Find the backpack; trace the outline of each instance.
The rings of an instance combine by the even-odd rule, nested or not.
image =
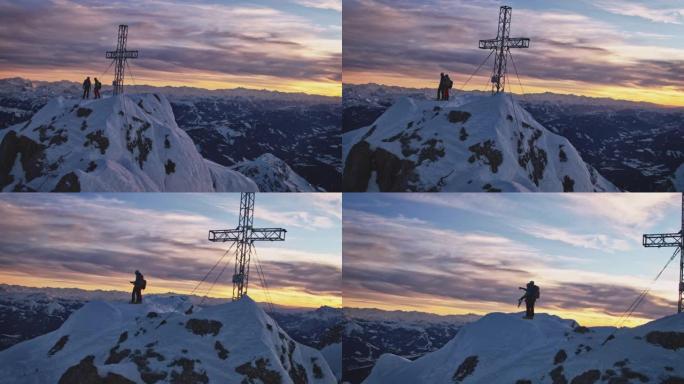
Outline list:
[[[453,81],[449,79],[450,80],[448,80],[446,85],[448,89],[452,89],[453,85]]]
[[[535,299],[539,299],[540,295],[540,288],[537,286],[535,285],[531,287],[532,289],[531,296]]]
[[[140,286],[141,290],[145,290],[146,286],[146,280],[143,278],[142,277],[141,288]]]

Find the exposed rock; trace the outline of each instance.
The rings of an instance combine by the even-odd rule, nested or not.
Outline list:
[[[680,332],[669,332],[651,331],[646,336],[646,341],[651,344],[660,346],[660,347],[671,350],[677,350],[680,348],[684,348],[684,333]]]
[[[212,334],[214,336],[218,335],[222,326],[221,322],[215,320],[197,319],[189,319],[186,324],[186,329],[197,335],[203,336],[208,334]]]
[[[483,143],[478,143],[469,147],[469,150],[474,154],[467,160],[471,163],[473,163],[477,160],[485,159],[484,164],[490,165],[490,170],[494,173],[498,172],[498,167],[502,164],[503,160],[503,156],[502,152],[497,149],[494,142],[490,140],[488,140]]]
[[[65,335],[60,338],[50,350],[49,349],[48,355],[51,356],[63,349],[63,348],[66,344],[69,338],[69,335]]]
[[[554,365],[560,364],[564,362],[567,358],[567,353],[565,352],[566,351],[562,349],[558,351],[554,358]]]
[[[260,358],[254,362],[249,362],[241,365],[235,368],[236,372],[246,377],[246,379],[241,383],[254,384],[260,383],[257,380],[264,384],[282,384],[282,378],[278,372],[273,370],[268,369],[269,361],[268,359]]]
[[[478,356],[470,356],[466,358],[459,366],[451,379],[456,383],[460,383],[473,373],[474,373],[478,363]]]
[[[70,172],[62,177],[57,184],[53,190],[53,192],[80,192],[81,188],[80,183],[78,178],[74,172]]]
[[[454,123],[463,123],[467,122],[471,115],[469,112],[453,110],[449,112],[448,117],[449,122]]]
[[[78,364],[68,368],[60,378],[57,384],[82,384],[86,383],[91,384],[135,384],[135,382],[128,379],[123,376],[110,372],[104,378],[99,375],[97,369],[94,364],[94,356],[90,355],[82,359]]]
[[[581,374],[572,379],[571,384],[593,384],[597,382],[601,378],[601,374],[599,370],[593,369]]]

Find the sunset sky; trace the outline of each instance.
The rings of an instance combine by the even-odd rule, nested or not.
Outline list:
[[[490,52],[478,49],[478,40],[496,37],[499,7],[505,4],[513,7],[511,37],[530,37],[530,49],[513,49],[513,55],[525,93],[551,92],[652,102],[667,105],[684,106],[684,5],[681,0],[510,0],[503,3],[496,0],[345,0],[343,18],[344,60],[344,83],[376,83],[409,87],[436,87],[440,72],[450,73],[455,87],[460,88]],[[493,56],[464,89],[487,89],[493,63]],[[522,93],[512,67],[509,63],[511,90],[516,93]]]
[[[209,229],[228,229],[237,227],[240,197],[239,193],[223,194],[113,194],[102,195],[82,193],[77,195],[43,194],[2,194],[0,201],[0,282],[35,287],[71,287],[92,290],[96,289],[130,291],[134,270],[139,269],[149,282],[145,293],[189,293],[227,249],[227,244],[208,242],[207,237]],[[341,194],[281,194],[256,194],[255,227],[283,227],[288,230],[285,242],[256,243],[257,256],[261,263],[273,301],[277,304],[300,307],[341,306]],[[234,258],[231,254],[229,267],[209,296],[229,298],[232,292],[231,278]],[[256,301],[266,300],[257,275],[252,273],[248,293]],[[210,286],[206,284],[197,292],[203,294]],[[217,274],[212,274],[208,281],[212,282]]]
[[[241,87],[339,96],[341,92],[341,0],[206,0],[184,1],[177,0],[115,1],[93,0],[0,0],[0,78],[19,76],[33,80],[62,80],[83,81],[86,75],[100,77],[110,63],[105,57],[105,51],[115,49],[118,24],[129,24],[128,48],[140,50],[139,58],[130,62],[135,83],[159,86],[188,86],[212,89]],[[111,70],[103,77],[103,84],[110,84],[114,74]]]
[[[574,319],[585,325],[615,325],[619,316],[652,280],[672,255],[674,248],[642,248],[642,233],[678,232],[680,228],[680,194],[403,194],[347,194],[344,199],[343,270],[344,306],[419,311],[446,314],[516,312],[517,299],[523,294],[518,288],[533,279],[542,289],[536,310]],[[676,312],[676,298],[678,275],[678,258],[654,286],[652,293],[625,325],[635,325]]]

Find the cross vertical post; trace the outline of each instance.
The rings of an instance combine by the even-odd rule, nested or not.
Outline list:
[[[643,235],[643,246],[659,248],[667,247],[676,248],[675,252],[679,251],[680,258],[679,269],[678,300],[678,313],[684,312],[684,253],[683,255],[684,245],[684,194],[682,194],[682,205],[681,228],[678,233],[650,234]]]
[[[255,241],[285,241],[286,230],[282,228],[253,228],[255,197],[255,192],[241,193],[239,224],[237,228],[226,230],[210,230],[208,240],[212,242],[231,242],[236,243],[234,273],[232,279],[233,287],[232,300],[237,301],[247,294],[250,264],[253,247]]]
[[[493,50],[495,53],[495,62],[491,77],[492,89],[492,93],[504,92],[505,86],[505,77],[507,73],[507,58],[510,53],[510,48],[529,48],[530,38],[510,38],[510,29],[512,13],[512,8],[508,6],[501,6],[500,10],[497,34],[496,39],[479,40],[479,48]]]
[[[127,59],[133,59],[138,58],[138,50],[130,51],[126,50],[127,43],[128,29],[128,25],[119,25],[117,43],[117,47],[115,51],[106,51],[106,58],[114,60],[115,68],[115,77],[113,83],[113,94],[118,95],[123,93],[125,70]]]

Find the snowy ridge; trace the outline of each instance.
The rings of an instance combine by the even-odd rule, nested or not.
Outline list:
[[[170,104],[164,96],[153,94],[142,94],[83,101],[59,97],[51,101],[34,115],[26,124],[16,125],[0,132],[0,152],[3,156],[0,166],[0,188],[5,191],[185,191],[191,192],[210,191],[254,191],[258,188],[253,181],[235,171],[210,163],[201,157],[188,135],[176,125]]]
[[[576,150],[568,140],[545,129],[509,95],[459,94],[450,101],[442,102],[403,97],[387,110],[370,126],[348,132],[343,135],[343,160],[345,164],[342,187],[347,191],[465,191],[472,192],[491,191],[618,191],[615,187],[584,162]]]
[[[576,322],[544,314],[538,315],[532,320],[523,320],[521,314],[492,313],[473,323],[464,326],[453,339],[442,348],[413,361],[387,354],[381,357],[364,383],[368,384],[383,383],[483,383],[529,383],[595,383],[599,382],[622,383],[642,382],[665,383],[684,383],[684,366],[680,363],[684,357],[684,315],[676,315],[657,320],[639,327],[620,329],[610,338],[615,329],[608,327],[588,328],[579,326]],[[606,345],[600,345],[607,339]]]
[[[248,297],[239,301],[193,310],[181,297],[169,298],[147,296],[143,305],[96,301],[88,303],[75,313],[56,331],[16,345],[0,353],[0,374],[5,383],[131,383],[135,382],[156,383],[258,382],[301,383],[335,383],[336,379],[320,352],[295,342]]]
[[[316,192],[317,190],[310,183],[293,171],[288,164],[270,153],[266,153],[253,160],[244,161],[232,167],[231,168],[252,179],[258,186],[260,191],[265,192],[287,191],[292,192]]]

